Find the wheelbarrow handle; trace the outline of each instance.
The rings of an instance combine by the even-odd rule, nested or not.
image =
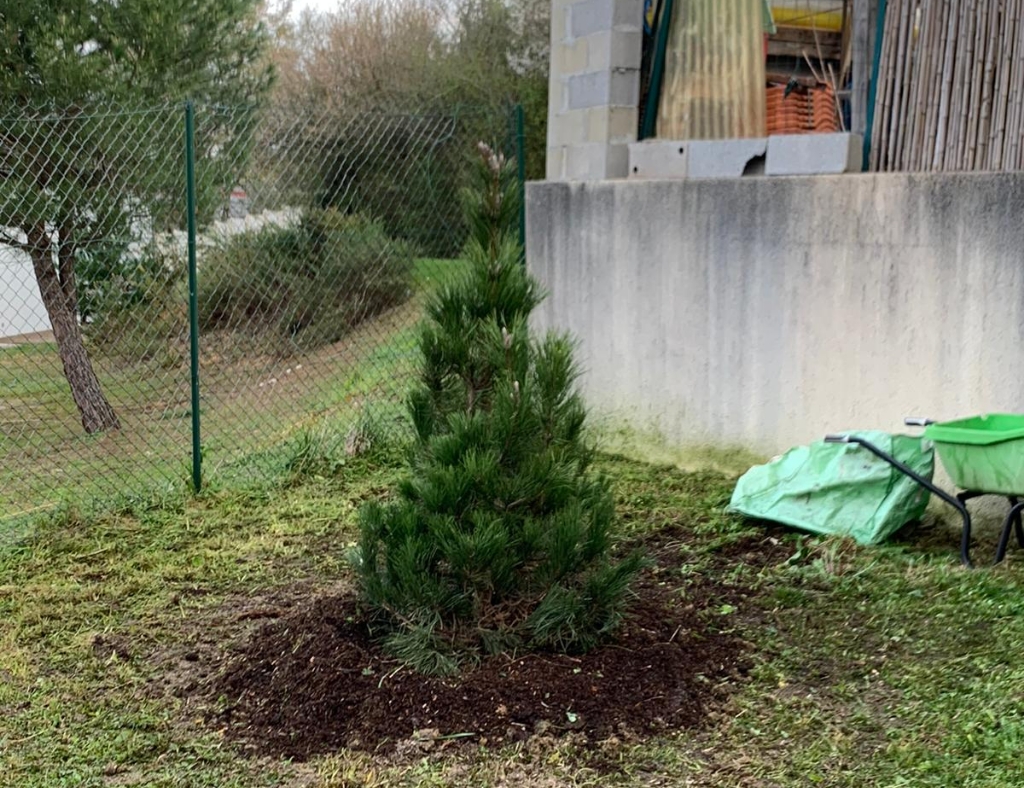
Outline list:
[[[905,425],[911,427],[926,427],[937,422],[933,419],[918,417],[907,417],[903,419]]]
[[[946,492],[894,457],[883,451],[867,440],[855,435],[837,434],[831,434],[824,437],[826,443],[854,443],[866,449],[926,489],[959,512],[963,522],[961,546],[961,560],[964,565],[969,568],[973,566],[970,559],[969,552],[971,525],[970,515],[964,502]]]

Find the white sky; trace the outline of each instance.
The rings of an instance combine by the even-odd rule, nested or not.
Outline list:
[[[321,11],[332,10],[342,4],[345,0],[293,0],[292,14],[293,18],[298,17],[301,12],[306,9],[317,11]]]
[[[292,14],[293,18],[297,18],[303,10],[308,9],[316,11],[328,11],[336,9],[340,6],[345,5],[348,0],[292,0]],[[270,0],[272,5],[279,5],[283,0]],[[439,4],[443,7],[443,2]]]

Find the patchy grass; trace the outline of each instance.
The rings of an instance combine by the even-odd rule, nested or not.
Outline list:
[[[108,499],[124,492],[181,492],[191,474],[191,399],[186,344],[169,361],[165,354],[132,364],[93,351],[96,372],[123,425],[119,432],[95,436],[84,435],[53,342],[0,349],[0,536],[16,527],[9,520],[60,504],[63,500]],[[341,341],[308,353],[284,357],[256,348],[244,354],[214,335],[201,339],[201,408],[205,476],[214,481],[273,476],[278,470],[274,448],[290,436],[326,419],[354,426],[369,417],[384,430],[397,434],[404,428],[402,404],[408,380],[414,369],[416,332],[425,294],[465,266],[461,261],[418,260],[412,272],[413,297],[404,304],[360,324]]]
[[[102,515],[83,517],[71,509],[58,512],[39,525],[31,539],[0,551],[0,713],[0,750],[5,784],[24,786],[93,785],[243,786],[279,785],[290,770],[285,765],[243,760],[224,745],[216,731],[194,727],[183,711],[184,703],[148,687],[167,667],[160,654],[200,640],[219,615],[255,601],[274,588],[305,582],[336,582],[342,574],[342,553],[356,506],[363,497],[378,494],[394,472],[388,469],[368,471],[363,461],[351,459],[344,478],[313,480],[298,488],[253,487],[247,490],[210,493],[194,501],[182,497],[127,505]]]
[[[282,481],[208,492],[196,500],[173,492],[154,500],[130,500],[101,513],[62,509],[35,523],[32,534],[0,547],[0,770],[4,784],[23,786],[524,786],[589,785],[656,786],[1019,786],[1019,754],[1024,743],[1024,616],[1021,559],[999,568],[965,571],[956,564],[956,534],[935,523],[905,535],[892,546],[870,549],[753,526],[724,513],[732,480],[716,472],[690,473],[607,456],[602,468],[616,479],[625,540],[657,533],[661,550],[679,550],[688,560],[673,582],[684,600],[689,576],[714,574],[722,584],[755,589],[745,598],[714,611],[708,625],[732,629],[750,642],[756,667],[746,680],[736,680],[703,731],[639,742],[626,734],[589,751],[542,735],[506,749],[451,743],[406,748],[389,757],[345,751],[300,766],[237,752],[206,722],[185,678],[213,669],[218,648],[251,632],[255,621],[310,592],[346,583],[345,549],[355,538],[355,513],[361,501],[385,494],[401,472],[393,456],[351,457],[320,433],[310,433],[281,452]],[[978,554],[990,552],[992,535],[985,534]]]

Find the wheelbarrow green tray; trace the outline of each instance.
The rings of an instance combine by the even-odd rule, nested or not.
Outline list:
[[[1012,495],[1024,495],[1024,415],[1012,414],[991,414],[952,421],[930,424],[925,431],[926,439],[933,441],[944,468],[956,486],[963,490]]]

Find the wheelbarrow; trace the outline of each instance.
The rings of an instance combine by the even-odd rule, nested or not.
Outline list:
[[[933,442],[943,466],[953,482],[961,491],[953,495],[943,490],[870,442],[855,435],[836,434],[825,436],[825,442],[857,444],[891,465],[958,511],[962,520],[960,555],[963,565],[970,568],[971,516],[966,504],[969,500],[984,496],[1002,496],[1007,498],[1011,507],[1002,527],[994,563],[998,564],[1005,558],[1012,530],[1020,547],[1024,547],[1024,527],[1022,521],[1024,490],[1024,415],[991,414],[941,423],[930,419],[906,418],[905,425],[913,427],[924,427],[924,437]]]

